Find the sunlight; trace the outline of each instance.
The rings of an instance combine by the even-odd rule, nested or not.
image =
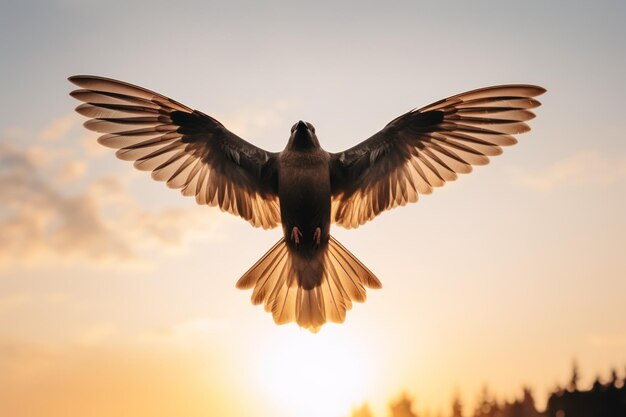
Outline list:
[[[375,376],[373,353],[365,344],[359,342],[359,338],[348,334],[343,327],[340,332],[333,326],[326,326],[318,335],[292,326],[281,328],[279,333],[265,344],[259,354],[257,377],[262,390],[271,402],[290,415],[296,415],[300,417],[341,417],[349,414],[352,407],[363,402],[366,398]]]

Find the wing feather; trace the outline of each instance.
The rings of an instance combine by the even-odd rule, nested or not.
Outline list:
[[[88,129],[102,134],[97,141],[106,147],[117,149],[117,158],[133,162],[137,169],[152,172],[152,179],[165,182],[169,188],[181,189],[181,193],[186,196],[195,196],[197,203],[215,206],[243,218],[256,227],[271,228],[281,223],[274,161],[277,155],[258,148],[235,135],[213,118],[169,98],[144,88],[120,81],[96,76],[75,76],[68,79],[81,88],[69,94],[83,103],[75,109],[78,113],[90,119],[83,124]]]
[[[379,132],[354,147],[343,152],[331,155],[332,209],[332,220],[343,227],[354,228],[372,219],[383,211],[418,200],[420,194],[430,194],[434,188],[443,186],[447,182],[456,180],[459,174],[472,172],[472,166],[488,164],[489,158],[502,153],[502,147],[518,143],[513,135],[528,132],[530,128],[527,122],[536,116],[531,110],[539,106],[540,102],[534,98],[546,91],[541,87],[530,85],[503,85],[479,89],[456,95],[419,109],[413,110],[395,119]]]

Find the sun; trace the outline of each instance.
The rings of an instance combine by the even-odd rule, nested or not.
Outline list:
[[[351,336],[340,326],[327,325],[317,335],[290,325],[280,329],[280,333],[266,343],[259,352],[257,373],[257,377],[261,390],[274,405],[288,415],[302,417],[341,417],[349,414],[352,407],[364,402],[375,378],[373,353],[366,344]]]

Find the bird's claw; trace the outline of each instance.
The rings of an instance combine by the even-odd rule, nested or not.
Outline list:
[[[320,245],[321,239],[321,229],[318,227],[317,227],[314,232],[313,239],[316,245]]]
[[[300,240],[302,237],[303,236],[301,232],[298,228],[299,227],[294,226],[292,229],[291,236],[292,239],[296,245],[299,245],[300,244]]]

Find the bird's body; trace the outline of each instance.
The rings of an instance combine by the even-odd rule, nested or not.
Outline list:
[[[530,110],[541,105],[534,97],[546,91],[542,88],[530,85],[506,85],[483,88],[456,95],[400,116],[368,139],[341,153],[329,153],[322,149],[312,124],[301,121],[293,125],[286,148],[280,153],[267,152],[238,137],[213,118],[154,92],[128,83],[96,76],[74,76],[69,79],[82,88],[70,94],[84,103],[75,110],[91,119],[84,124],[88,129],[103,133],[98,140],[102,145],[117,149],[118,158],[134,161],[138,169],[152,172],[152,177],[195,198],[198,203],[214,206],[243,218],[256,227],[270,228],[282,225],[283,237],[237,281],[237,288],[253,289],[252,303],[263,305],[278,324],[293,322],[315,332],[327,321],[343,322],[353,302],[365,302],[367,288],[381,288],[380,280],[329,234],[332,222],[346,228],[358,227],[384,211],[411,202],[456,178],[458,173],[469,173],[474,165],[484,165],[504,147],[517,143],[512,135],[529,131],[528,121],[535,116]]]
[[[331,190],[329,164],[329,154],[320,148],[314,149],[286,149],[278,155],[278,194],[280,203],[281,219],[285,242],[291,256],[297,263],[310,266],[304,269],[309,272],[297,274],[298,284],[307,290],[311,290],[320,285],[322,278],[323,258],[328,245],[330,228]]]
[[[285,150],[278,155],[278,191],[281,213],[281,222],[286,238],[290,237],[293,231],[293,227],[297,227],[302,234],[299,244],[300,248],[313,248],[327,243],[330,229],[331,199],[331,188],[329,162],[330,158],[328,153],[319,148],[312,151]],[[321,231],[320,243],[315,244],[314,234],[318,227]],[[289,246],[296,249],[296,243],[290,238]]]
[[[303,327],[316,332],[328,319],[341,323],[353,301],[365,301],[365,286],[379,289],[380,283],[376,277],[330,235],[332,191],[331,176],[331,154],[322,149],[315,135],[314,127],[308,123],[301,121],[294,125],[290,139],[285,149],[274,156],[277,180],[276,187],[280,208],[281,221],[284,237],[238,281],[238,288],[254,288],[252,300],[255,304],[264,303],[267,311],[272,311],[276,323],[295,321]]]

